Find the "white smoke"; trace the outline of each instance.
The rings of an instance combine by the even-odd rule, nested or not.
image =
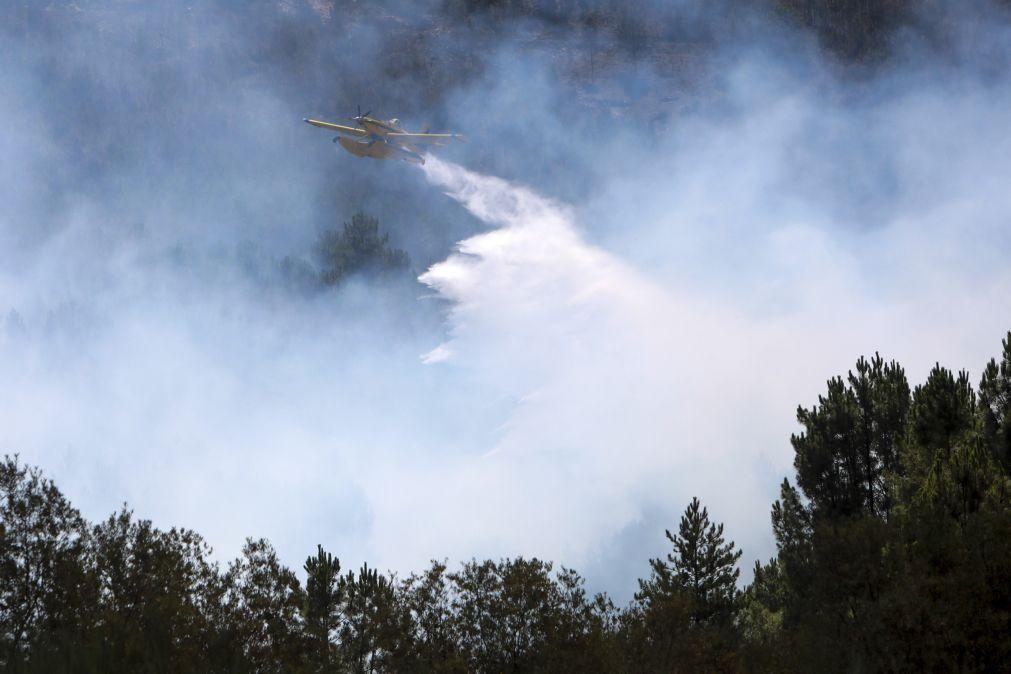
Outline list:
[[[779,311],[757,312],[688,286],[684,291],[662,274],[652,279],[584,238],[574,209],[519,185],[431,158],[424,168],[427,177],[491,229],[458,243],[458,251],[419,277],[449,304],[447,339],[422,358],[433,367],[467,371],[514,403],[510,417],[483,449],[389,468],[365,479],[373,516],[372,544],[379,560],[416,566],[427,557],[526,554],[555,559],[588,571],[594,583],[626,596],[646,569],[645,558],[664,553],[663,529],[676,526],[678,514],[692,496],[699,496],[745,552],[745,572],[752,560],[773,554],[767,513],[780,480],[791,473],[790,434],[796,430],[796,403],[811,404],[829,377],[850,367],[857,356],[884,342],[885,354],[909,366],[915,384],[943,342],[957,338],[958,329],[940,330],[921,302],[899,297],[867,298],[860,277],[861,259],[843,253],[838,234],[815,225],[792,222],[769,227],[756,242],[756,255],[780,257],[769,273],[803,277],[784,289],[798,300]],[[978,314],[990,299],[946,306],[951,317]],[[1006,287],[1006,274],[990,278],[991,289]],[[999,335],[999,316],[990,316],[988,331]],[[917,250],[900,241],[897,248],[913,256]],[[959,353],[988,352],[960,345]],[[412,517],[421,503],[426,511]]]
[[[373,494],[374,540],[380,559],[448,555],[452,560],[479,555],[535,555],[591,568],[623,531],[639,524],[651,527],[649,537],[661,543],[665,524],[642,522],[648,510],[658,508],[669,519],[693,493],[705,497],[717,516],[732,520],[740,537],[764,538],[767,496],[761,476],[770,473],[759,442],[742,455],[732,421],[721,420],[724,411],[747,404],[761,409],[763,400],[747,400],[754,391],[710,386],[704,379],[726,377],[741,366],[741,350],[729,348],[736,321],[666,292],[607,252],[586,242],[579,232],[572,209],[520,186],[432,158],[425,166],[426,177],[493,229],[460,242],[458,251],[419,278],[450,303],[448,339],[424,358],[435,367],[460,367],[485,377],[516,403],[512,415],[484,451],[421,467],[390,489],[390,471],[382,471],[383,481],[365,489]],[[782,415],[769,415],[771,426],[756,426],[755,437],[776,437],[783,448]],[[403,521],[418,503],[426,503],[426,526],[404,527]],[[773,462],[777,475],[786,469],[781,452]]]
[[[273,281],[254,282],[240,254],[243,240],[262,248],[268,272],[274,258],[308,251],[317,227],[339,225],[362,187],[373,187],[382,225],[409,219],[424,261],[443,255],[443,242],[472,223],[428,199],[429,187],[407,167],[337,157],[299,122],[306,107],[258,78],[217,76],[201,52],[191,52],[177,75],[216,95],[166,96],[165,125],[143,125],[124,137],[120,65],[134,63],[128,83],[149,81],[150,60],[98,59],[109,72],[91,112],[131,155],[96,184],[74,145],[96,133],[86,115],[76,134],[38,121],[79,102],[73,87],[56,96],[49,71],[16,66],[0,75],[0,113],[11,131],[0,139],[0,317],[0,449],[42,466],[92,520],[126,502],[161,526],[190,526],[205,534],[224,558],[235,555],[246,535],[269,537],[293,568],[321,542],[350,568],[362,561],[408,573],[431,558],[534,554],[586,571],[594,587],[626,594],[667,546],[662,533],[696,494],[751,560],[773,552],[767,511],[782,477],[790,474],[796,404],[812,404],[828,379],[875,349],[905,365],[912,383],[921,381],[935,360],[973,373],[997,350],[1011,314],[1011,201],[1007,187],[1011,86],[992,55],[1011,43],[1004,28],[973,33],[964,67],[888,71],[867,81],[845,82],[797,69],[796,59],[727,58],[709,78],[718,100],[677,109],[667,129],[644,134],[643,104],[613,119],[613,136],[600,137],[564,104],[569,88],[527,49],[504,49],[482,83],[458,90],[446,127],[474,136],[469,160],[538,184],[533,190],[432,159],[425,175],[488,226],[421,277],[449,308],[445,328],[411,296],[364,282],[302,300]],[[402,189],[427,195],[412,212],[396,198]],[[43,37],[27,36],[23,54],[50,53]],[[573,207],[538,194],[569,194]],[[645,71],[633,79],[665,85]],[[332,90],[331,67],[318,81]]]

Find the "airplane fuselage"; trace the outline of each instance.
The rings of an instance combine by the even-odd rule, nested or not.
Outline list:
[[[374,136],[359,140],[341,136],[334,139],[346,150],[355,156],[382,159],[399,159],[413,163],[424,164],[424,158],[412,148],[389,142],[380,136]]]
[[[405,132],[399,124],[397,119],[386,121],[365,117],[356,120],[365,130],[374,135],[383,136],[391,132],[400,133]]]
[[[449,139],[463,140],[459,134],[408,133],[400,125],[398,119],[380,120],[360,114],[352,120],[359,126],[354,127],[312,119],[303,120],[311,125],[337,132],[339,135],[333,139],[350,153],[360,157],[367,157],[383,159],[398,159],[414,163],[425,164],[425,159],[416,144],[426,144],[433,147],[442,147]]]
[[[404,129],[399,124],[398,119],[382,120],[361,116],[354,120],[369,134],[360,140],[346,137],[338,137],[339,144],[352,154],[359,156],[386,159],[399,159],[413,163],[425,164],[424,159],[414,146],[404,142],[391,142],[386,136],[391,133],[404,133]]]

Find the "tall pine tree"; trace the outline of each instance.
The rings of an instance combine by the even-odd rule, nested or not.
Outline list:
[[[340,561],[318,544],[316,556],[307,558],[304,567],[307,576],[304,613],[306,625],[315,650],[318,663],[329,671],[332,660],[332,649],[331,636],[338,628],[341,600]]]

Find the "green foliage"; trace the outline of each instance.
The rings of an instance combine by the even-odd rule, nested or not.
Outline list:
[[[308,632],[302,611],[307,599],[295,574],[280,563],[275,550],[266,540],[247,539],[240,558],[232,562],[224,578],[226,590],[223,609],[226,635],[230,643],[240,650],[242,658],[257,672],[283,672],[301,670],[306,664],[310,645]]]
[[[34,651],[58,648],[81,617],[77,611],[90,597],[84,585],[83,559],[88,532],[84,521],[51,481],[43,478],[39,469],[26,467],[15,457],[6,457],[0,467],[0,664],[12,668]]]
[[[89,525],[42,472],[8,457],[0,465],[0,666],[6,671],[427,672],[926,671],[1004,671],[1011,653],[1011,478],[1006,464],[1011,334],[1000,359],[989,362],[976,392],[966,376],[936,366],[911,395],[902,368],[879,357],[860,359],[846,379],[833,378],[816,406],[797,414],[804,431],[793,438],[799,489],[784,479],[770,515],[777,557],[755,566],[752,583],[742,591],[738,586],[740,553],[696,498],[687,506],[665,558],[650,560],[651,573],[630,605],[620,610],[604,595],[588,596],[579,574],[537,559],[472,560],[451,573],[443,561],[400,582],[366,565],[342,576],[339,560],[321,547],[304,562],[305,588],[266,540],[247,540],[240,557],[221,570],[198,534],[184,529],[160,530],[125,508],[95,526]]]
[[[564,569],[552,580],[552,564],[535,559],[518,558],[497,563],[491,561],[466,563],[459,572],[446,575],[453,587],[452,605],[458,641],[467,671],[477,672],[535,671],[552,662],[551,671],[606,671],[607,656],[604,642],[609,607],[606,598],[600,597],[589,603],[582,588],[583,580],[572,571]]]
[[[992,359],[985,368],[979,387],[979,412],[983,436],[995,458],[1001,463],[1005,473],[1011,472],[1011,330],[1003,341],[1003,348],[1000,360]]]
[[[691,618],[693,624],[707,624],[714,621],[727,622],[732,618],[738,599],[737,580],[740,575],[736,565],[742,554],[732,543],[723,541],[723,524],[710,523],[707,509],[701,506],[698,498],[693,498],[680,521],[678,534],[673,536],[669,530],[664,533],[674,548],[665,561],[658,559],[649,560],[654,574],[652,579],[641,584],[642,595],[647,599],[676,592],[684,593],[691,598],[694,607]]]
[[[886,364],[877,353],[872,360],[858,359],[855,372],[849,372],[846,383],[839,377],[829,380],[827,396],[819,396],[818,404],[810,409],[798,407],[797,416],[805,431],[790,438],[796,454],[797,483],[811,501],[815,516],[835,517],[865,514],[886,516],[891,506],[891,500],[884,477],[897,469],[901,442],[910,406],[909,390],[903,369],[893,362]]]
[[[757,652],[769,652],[781,634],[784,610],[788,600],[787,580],[778,559],[773,558],[765,566],[756,560],[753,571],[753,581],[743,594],[741,602],[740,625],[744,642],[757,648],[752,648],[752,656]]]
[[[431,567],[420,575],[412,575],[402,583],[400,594],[404,610],[410,622],[413,637],[408,661],[415,672],[466,672],[465,660],[457,639],[453,601],[445,563],[433,561]]]
[[[335,633],[339,626],[340,611],[344,588],[340,580],[340,561],[318,545],[316,557],[308,557],[303,567],[307,576],[304,609],[304,617],[315,660],[328,669],[333,661],[333,642]]]
[[[779,568],[775,593],[764,590],[775,575],[758,571],[748,597],[749,644],[766,643],[765,655],[780,668],[802,671],[875,671],[905,669],[936,671],[998,671],[1008,660],[1009,593],[1011,540],[1001,534],[1011,526],[1008,473],[1002,466],[1000,425],[1004,417],[1002,369],[994,360],[986,369],[978,397],[966,375],[935,366],[924,383],[909,394],[897,366],[879,368],[877,356],[869,365],[858,364],[856,377],[851,373],[848,387],[835,378],[815,409],[798,414],[806,433],[794,438],[798,481],[809,499],[805,501],[785,480],[772,514]],[[779,630],[764,630],[765,620],[783,607]]]
[[[208,609],[217,592],[218,570],[206,560],[210,550],[198,534],[184,529],[174,529],[164,532],[153,527],[150,521],[133,519],[132,513],[124,509],[93,528],[91,540],[101,602],[97,631],[106,650],[102,658],[130,669],[144,669],[155,663],[173,663],[181,669],[207,667],[207,637],[213,633]]]
[[[732,542],[725,542],[722,524],[711,524],[707,509],[694,497],[681,518],[677,535],[665,532],[674,549],[665,559],[650,559],[652,573],[649,579],[639,581],[640,588],[636,596],[642,623],[633,639],[644,642],[636,649],[647,669],[662,671],[680,664],[693,663],[692,669],[719,670],[733,668],[733,643],[736,639],[736,620],[740,598],[736,583],[739,576],[737,564],[742,554]]]
[[[323,284],[329,286],[337,285],[350,276],[356,274],[373,274],[408,269],[409,259],[405,251],[390,247],[388,233],[380,235],[378,220],[364,213],[359,212],[353,216],[349,222],[345,222],[341,231],[327,230],[321,233],[316,245],[316,252],[322,268],[320,278]]]
[[[393,579],[380,574],[366,565],[362,566],[357,575],[350,572],[340,580],[339,593],[343,599],[338,641],[344,670],[358,674],[366,672],[397,670],[393,665],[403,658],[408,647],[406,641],[409,634],[408,618],[397,599]]]
[[[938,451],[950,452],[957,441],[971,431],[975,415],[976,397],[966,372],[960,372],[957,378],[948,370],[936,364],[931,371],[925,384],[917,387],[914,392],[910,423],[911,440],[916,447],[930,453]]]

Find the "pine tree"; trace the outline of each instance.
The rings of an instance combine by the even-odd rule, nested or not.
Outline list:
[[[936,364],[924,385],[915,387],[910,418],[911,441],[920,449],[926,452],[928,460],[938,451],[950,453],[955,444],[973,429],[976,407],[976,396],[967,373],[963,371],[956,376],[948,369]]]
[[[303,567],[307,575],[304,613],[308,631],[313,642],[319,663],[328,669],[331,665],[332,656],[331,635],[338,628],[339,613],[341,601],[340,570],[340,561],[318,545],[316,557],[308,557]]]
[[[743,552],[735,549],[735,543],[723,540],[724,524],[710,524],[707,508],[701,507],[698,498],[693,498],[681,519],[678,534],[674,537],[669,530],[664,533],[674,546],[674,554],[668,554],[668,560],[673,566],[673,574],[676,586],[685,591],[695,600],[696,609],[693,618],[696,623],[707,623],[712,620],[728,620],[735,609],[739,596],[736,583],[740,573],[736,565]],[[656,570],[659,560],[652,560],[651,564]]]
[[[466,672],[456,633],[455,616],[445,562],[433,561],[431,567],[421,574],[413,574],[402,582],[399,592],[411,621],[412,637],[410,660],[408,669],[420,672],[442,671],[447,672]]]
[[[224,578],[227,588],[226,607],[232,622],[230,642],[239,648],[255,670],[267,672],[293,671],[301,668],[305,660],[306,643],[300,611],[305,602],[305,596],[295,574],[281,563],[275,550],[268,541],[247,539],[242,551],[242,557],[232,562]]]
[[[341,283],[344,279],[353,274],[382,272],[405,269],[409,266],[409,256],[404,250],[392,248],[389,244],[389,233],[380,234],[378,219],[360,212],[354,215],[349,222],[344,222],[342,231],[332,230],[323,231],[320,236],[316,246],[316,253],[322,265],[321,280],[324,285],[331,286]]]
[[[827,396],[819,396],[818,404],[810,409],[798,408],[797,417],[805,431],[790,438],[796,454],[795,463],[798,484],[810,500],[816,516],[834,518],[852,516],[865,513],[878,516],[887,516],[891,503],[885,476],[899,469],[900,446],[910,406],[908,386],[903,369],[894,362],[885,364],[879,354],[869,361],[861,357],[856,363],[856,372],[849,371],[846,382],[840,376],[829,380]]]
[[[402,611],[396,600],[393,579],[364,564],[356,575],[349,571],[340,581],[340,592],[342,599],[340,634],[340,646],[346,670],[359,674],[375,671],[385,671],[397,668],[383,666],[384,660],[391,661],[402,656],[407,647],[409,629],[406,611]]]
[[[720,671],[736,669],[735,654],[738,643],[736,620],[740,596],[736,583],[739,573],[736,565],[742,554],[732,542],[724,542],[723,524],[713,524],[697,498],[693,498],[681,519],[677,535],[665,532],[674,549],[663,559],[650,559],[651,578],[641,581],[626,631],[635,670],[670,671],[676,667],[689,671]]]
[[[799,604],[811,585],[813,557],[813,529],[810,509],[802,501],[800,495],[787,479],[783,479],[780,498],[773,504],[771,518],[778,554],[777,558],[788,587],[787,606]]]
[[[993,455],[1002,466],[1006,474],[1011,474],[1011,330],[1002,343],[1003,349],[1000,361],[991,358],[984,371],[979,387],[979,410],[983,435]]]
[[[650,559],[652,574],[649,580],[640,580],[640,590],[636,598],[649,609],[649,605],[675,595],[683,595],[692,601],[691,623],[698,625],[708,624],[713,621],[728,621],[732,616],[739,598],[736,582],[740,575],[736,566],[743,552],[735,549],[734,541],[725,542],[722,523],[717,525],[710,522],[707,509],[702,507],[698,499],[694,497],[681,518],[677,536],[666,530],[666,537],[673,545],[673,551],[664,559]]]

